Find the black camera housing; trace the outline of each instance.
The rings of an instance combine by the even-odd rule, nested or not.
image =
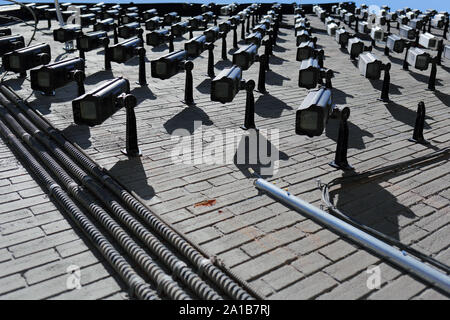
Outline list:
[[[137,55],[136,49],[143,46],[142,40],[136,37],[135,38],[127,39],[123,41],[108,48],[108,55],[111,61],[119,63],[123,63],[129,60]]]
[[[73,73],[78,70],[84,72],[85,67],[85,63],[83,59],[79,58],[73,58],[56,62],[56,63],[45,65],[37,69],[33,69],[30,71],[31,87],[34,90],[41,91],[46,93],[50,93],[56,89],[64,86],[69,83],[73,81]]]
[[[210,43],[213,43],[220,38],[220,31],[218,26],[213,26],[204,31],[204,35],[206,36],[206,41]]]
[[[261,33],[257,32],[256,33],[252,33],[246,36],[245,39],[245,43],[248,44],[254,44],[259,47],[261,46],[262,40],[263,38]]]
[[[177,12],[171,12],[164,15],[164,21],[163,19],[164,25],[171,25],[177,22],[179,22],[181,21],[181,17],[179,16]]]
[[[153,78],[158,78],[163,80],[168,79],[177,74],[183,70],[182,62],[186,60],[187,56],[187,52],[184,50],[180,50],[175,52],[170,53],[163,56],[158,59],[151,61],[151,74]]]
[[[184,22],[180,22],[176,23],[171,26],[171,34],[175,37],[182,37],[188,30],[189,23],[186,21]]]
[[[255,44],[251,44],[246,47],[243,47],[236,51],[233,55],[232,61],[234,65],[238,66],[243,71],[248,70],[253,63],[257,60],[258,51],[258,47]]]
[[[201,35],[196,37],[195,37],[190,40],[185,42],[184,47],[188,57],[191,58],[195,58],[199,56],[205,49],[206,41],[206,37],[205,35]]]
[[[47,64],[50,62],[51,54],[50,45],[43,43],[38,44],[24,48],[19,49],[8,53],[3,56],[2,60],[3,66],[6,71],[11,71],[17,73],[23,73],[30,69],[34,68],[40,65]]]
[[[155,9],[150,9],[145,11],[144,11],[142,15],[144,21],[148,20],[154,17],[158,16],[158,11]]]
[[[76,24],[72,24],[70,25],[66,25],[60,28],[56,29],[53,30],[53,37],[55,41],[63,43],[74,40],[82,34],[81,26]]]
[[[82,50],[86,52],[89,51],[99,48],[103,46],[103,40],[108,37],[107,32],[105,31],[93,31],[95,32],[91,32],[84,34],[77,38],[77,46],[78,50]]]
[[[25,47],[25,44],[23,36],[19,35],[8,35],[10,36],[6,36],[0,37],[0,56],[2,56],[7,53],[12,51],[15,50]]]
[[[115,25],[114,24],[114,19],[112,18],[109,18],[99,21],[94,25],[93,30],[96,31],[104,31],[108,32],[114,29]]]
[[[118,29],[118,37],[126,39],[136,36],[138,36],[141,29],[140,28],[140,24],[137,22],[133,22],[123,25],[121,25]]]
[[[130,85],[128,79],[116,78],[109,81],[103,85],[73,100],[72,105],[74,121],[77,125],[87,125],[91,127],[101,124],[123,107],[119,102],[118,97],[125,93],[130,93]]]
[[[232,67],[224,69],[212,80],[211,85],[211,101],[217,101],[223,104],[233,101],[234,98],[241,88],[242,76],[242,70],[237,66],[232,66]]]
[[[159,29],[162,24],[162,20],[160,17],[156,16],[145,21],[145,28],[147,31],[151,31]]]
[[[161,45],[165,43],[167,40],[170,33],[170,32],[167,28],[163,28],[161,29],[155,30],[151,32],[146,34],[146,44],[150,46],[156,47]]]

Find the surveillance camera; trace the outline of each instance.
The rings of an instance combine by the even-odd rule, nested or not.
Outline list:
[[[316,50],[316,48],[315,41],[308,41],[306,42],[302,42],[297,48],[296,61],[302,61],[309,58],[314,57]]]
[[[145,11],[144,11],[142,15],[144,21],[145,21],[157,16],[158,15],[158,11],[155,9],[150,9]]]
[[[0,37],[7,36],[12,34],[11,31],[11,29],[9,28],[0,28]]]
[[[164,28],[162,29],[158,29],[146,34],[146,41],[147,45],[151,46],[156,47],[165,43],[170,33],[168,29]]]
[[[193,29],[191,30],[198,30],[201,26],[205,24],[205,20],[203,16],[202,15],[199,15],[192,17],[188,19],[189,26]]]
[[[143,46],[142,40],[139,38],[130,38],[132,39],[127,39],[123,41],[108,48],[108,53],[110,60],[119,63],[123,63],[129,60],[134,57],[138,54],[136,49]]]
[[[134,22],[139,22],[140,18],[139,19],[139,14],[136,12],[129,12],[131,13],[127,13],[123,16],[122,17],[122,23],[125,24],[126,24]]]
[[[383,41],[384,39],[384,32],[382,28],[378,26],[376,26],[371,28],[370,35],[374,42],[375,41]]]
[[[382,66],[382,62],[373,54],[369,52],[367,52],[359,55],[358,67],[360,71],[361,75],[362,75],[367,78],[372,80],[376,80],[380,78],[381,74]]]
[[[257,25],[251,30],[256,33],[259,32],[262,36],[263,38],[267,31],[267,28],[265,24],[261,24]]]
[[[232,28],[232,24],[230,20],[226,20],[228,21],[225,21],[219,24],[219,28],[220,32],[224,33],[228,33],[231,29]]]
[[[181,63],[186,60],[187,54],[186,50],[178,50],[180,51],[173,52],[163,56],[156,60],[151,60],[151,73],[152,77],[162,79],[162,80],[170,78],[181,71],[182,67]]]
[[[19,35],[8,35],[10,36],[6,36],[0,37],[0,56],[3,56],[4,54],[17,49],[24,48],[25,44],[23,36]]]
[[[414,40],[416,36],[416,30],[406,25],[402,25],[399,29],[399,35],[403,38],[410,40]]]
[[[322,88],[310,91],[296,111],[296,121],[295,126],[296,134],[301,135],[305,135],[309,137],[319,136],[322,135],[332,111],[332,97],[330,89]]]
[[[262,40],[262,36],[261,33],[257,32],[256,33],[252,33],[246,36],[245,39],[245,43],[248,44],[254,44],[258,47],[262,46],[261,45]]]
[[[219,27],[215,26],[208,28],[205,32],[204,30],[204,34],[206,38],[206,42],[210,43],[214,43],[218,38],[219,40],[219,31],[220,33]]]
[[[121,25],[118,29],[118,37],[126,39],[139,35],[141,29],[140,28],[140,24],[137,22],[132,22],[127,24]]]
[[[171,25],[176,22],[179,22],[181,19],[177,12],[170,12],[164,15],[164,25]]]
[[[119,101],[122,101],[118,98],[123,94],[130,94],[130,87],[128,79],[116,78],[109,81],[103,85],[77,98],[72,101],[72,106],[74,118],[74,122],[79,125],[83,125],[94,126],[99,125],[109,118],[123,106]]]
[[[152,31],[160,28],[160,26],[162,23],[162,21],[160,17],[156,16],[157,17],[153,17],[145,21],[145,29],[148,31]]]
[[[253,63],[254,63],[257,58],[258,47],[254,44],[251,44],[246,47],[243,47],[236,51],[233,55],[233,64],[239,67],[243,71],[248,70]]]
[[[91,32],[84,34],[77,38],[77,48],[80,50],[86,51],[90,51],[98,48],[102,46],[103,46],[103,40],[108,37],[107,33],[104,31],[96,31],[92,32]]]
[[[429,33],[422,33],[424,34],[420,34],[419,40],[419,44],[424,47],[431,50],[437,50],[438,48],[438,42],[437,37]]]
[[[392,34],[387,37],[386,45],[389,49],[390,51],[398,53],[402,53],[404,51],[405,45],[405,41],[397,35]]]
[[[112,18],[108,18],[97,22],[94,26],[94,31],[106,31],[106,32],[110,31],[114,29],[114,19]]]
[[[2,60],[3,66],[6,71],[11,71],[17,73],[23,73],[27,70],[31,69],[40,65],[47,64],[50,62],[51,55],[50,48],[51,47],[47,44],[42,43],[31,46],[13,51],[8,53],[3,56]]]
[[[428,69],[428,66],[431,61],[431,57],[429,54],[418,48],[412,48],[408,49],[407,58],[406,60],[408,64],[419,70],[423,71]]]
[[[68,41],[75,40],[76,38],[82,34],[81,27],[80,25],[74,24],[69,24],[57,29],[53,30],[53,34],[54,40],[63,43]]]
[[[206,37],[205,35],[202,35],[195,37],[188,41],[184,43],[184,48],[189,58],[195,58],[199,56],[205,49],[206,41]]]
[[[171,26],[171,34],[175,37],[182,37],[188,30],[189,23],[187,21],[185,22],[180,22],[176,23]]]
[[[84,78],[84,74],[85,64],[83,59],[77,58],[68,59],[45,65],[37,69],[33,69],[30,71],[31,87],[34,90],[50,93],[56,89],[64,86],[72,81],[81,81],[80,77]]]
[[[211,101],[217,101],[223,103],[231,102],[239,91],[241,87],[242,75],[242,70],[237,66],[231,66],[233,67],[224,69],[212,80],[211,85]]]

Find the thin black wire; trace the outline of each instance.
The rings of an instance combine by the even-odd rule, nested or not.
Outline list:
[[[398,240],[387,235],[366,225],[347,215],[338,209],[330,198],[329,191],[330,187],[348,180],[353,181],[368,179],[372,176],[397,172],[406,167],[410,169],[419,165],[428,160],[433,160],[446,155],[450,154],[450,148],[446,148],[415,159],[404,161],[399,163],[350,176],[337,178],[326,184],[318,184],[322,192],[322,199],[325,203],[329,212],[335,216],[356,227],[392,245],[396,246],[400,249],[405,251],[415,256],[421,260],[430,264],[450,274],[450,267],[439,261],[403,243]]]

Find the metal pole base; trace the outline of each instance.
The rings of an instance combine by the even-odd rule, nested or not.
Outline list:
[[[331,167],[345,171],[350,171],[355,169],[350,165],[348,163],[344,164],[339,164],[334,161],[331,161],[329,164]]]
[[[424,139],[422,140],[418,140],[411,138],[409,138],[408,141],[415,143],[421,144],[424,145],[429,145],[430,143],[430,142]]]
[[[141,157],[142,155],[142,153],[140,149],[137,149],[139,150],[133,152],[129,151],[125,150],[127,149],[122,149],[121,152],[122,153],[127,156],[130,157]]]

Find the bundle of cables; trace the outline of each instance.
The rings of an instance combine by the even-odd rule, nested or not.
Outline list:
[[[322,184],[319,180],[319,187],[322,193],[322,200],[325,203],[329,213],[359,229],[364,231],[375,237],[408,253],[427,263],[436,267],[450,275],[450,267],[439,261],[403,243],[398,240],[368,226],[347,215],[337,208],[330,197],[329,191],[332,186],[339,185],[346,183],[365,182],[376,179],[389,174],[411,170],[419,166],[422,166],[430,162],[448,158],[450,152],[450,148],[445,148],[418,158],[405,161],[384,167],[348,176],[336,178],[327,184]]]

